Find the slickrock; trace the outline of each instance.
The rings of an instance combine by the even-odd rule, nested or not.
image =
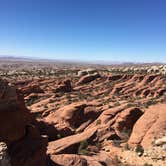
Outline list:
[[[95,74],[87,75],[84,76],[80,78],[80,79],[77,83],[77,85],[86,84],[90,82],[95,80],[96,79],[101,77],[100,74],[96,73]]]
[[[24,95],[28,95],[32,93],[44,93],[44,92],[40,87],[38,84],[27,84],[29,85],[19,88],[20,92],[24,94]]]
[[[55,165],[71,166],[88,166],[87,163],[86,159],[85,159],[82,157],[78,155],[74,154],[63,154],[59,155],[51,155],[50,158]]]
[[[90,123],[95,120],[98,115],[99,117],[100,112],[96,110],[92,107],[84,102],[76,102],[69,105],[63,107],[59,109],[54,112],[50,113],[47,117],[44,118],[44,122],[50,125],[46,127],[47,129],[45,130],[47,134],[48,136],[49,134],[50,139],[56,138],[57,132],[58,130],[60,135],[67,136],[71,134],[75,130],[82,130]],[[52,127],[50,126],[54,126],[54,128]]]
[[[0,131],[0,141],[5,143],[7,152],[11,165],[18,166],[57,165],[66,166],[76,165],[81,166],[101,166],[134,165],[135,160],[137,165],[144,165],[146,162],[155,165],[153,159],[146,158],[148,155],[154,158],[157,165],[165,165],[163,161],[165,159],[163,153],[165,149],[166,117],[166,80],[164,76],[150,72],[150,74],[146,74],[142,72],[134,74],[137,70],[130,70],[130,68],[121,68],[122,74],[118,68],[115,73],[102,68],[98,71],[77,67],[73,70],[60,69],[50,70],[46,69],[40,70],[32,76],[22,75],[16,78],[10,77],[4,77],[16,85],[17,89],[6,81],[0,81],[0,120],[1,124]],[[143,150],[140,157],[136,151]],[[82,73],[77,71],[87,71]],[[43,76],[38,74],[43,72]],[[25,107],[24,100],[28,108]]]
[[[50,155],[58,154],[69,153],[69,154],[73,153],[77,153],[78,151],[79,144],[83,141],[86,141],[84,140],[91,142],[95,137],[96,132],[96,128],[92,128],[90,129],[85,131],[79,134],[74,135],[63,138],[56,141],[49,142],[48,147],[47,153]]]
[[[157,104],[157,105],[149,107],[142,116],[136,123],[134,126],[131,136],[128,142],[131,145],[136,145],[140,144],[145,148],[147,148],[151,146],[157,136],[160,136],[161,133],[166,133],[166,105],[164,104]]]

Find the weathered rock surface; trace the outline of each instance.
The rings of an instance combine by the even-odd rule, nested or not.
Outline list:
[[[52,161],[56,164],[66,166],[101,166],[105,165],[110,166],[116,166],[116,162],[111,158],[109,154],[108,154],[103,151],[103,152],[100,153],[95,155],[87,156],[83,155],[67,154],[55,155],[51,155],[51,157],[50,157]]]
[[[95,137],[96,132],[96,128],[92,128],[79,134],[74,135],[63,138],[56,141],[49,142],[48,147],[47,153],[50,155],[55,154],[59,154],[68,153],[70,154],[79,152],[78,151],[79,143],[86,140],[87,141],[92,142]]]
[[[19,89],[21,93],[25,94],[23,95],[28,95],[32,93],[44,93],[44,92],[40,87],[38,84],[29,84],[25,86],[24,86]]]
[[[150,146],[152,146],[152,144],[156,137],[163,133],[166,133],[166,105],[164,104],[157,104],[157,105],[149,107],[142,116],[136,123],[134,126],[131,136],[129,140],[129,144],[133,145],[137,145],[140,144],[144,147],[146,148]]]
[[[33,127],[32,128],[34,120],[27,109],[25,107],[24,102],[22,97],[18,92],[13,86],[9,86],[7,82],[0,80],[0,120],[1,124],[0,131],[0,141],[2,141],[6,143],[8,148],[8,152],[11,160],[11,165],[14,166],[35,166],[38,164],[42,165],[40,166],[45,166],[46,162],[46,152],[47,138],[42,138],[39,133],[35,126]]]
[[[166,81],[163,76],[156,74],[114,74],[104,73],[107,71],[101,70],[100,74],[88,73],[79,79],[76,75],[77,69],[72,76],[68,75],[63,76],[59,75],[44,76],[39,78],[34,77],[33,79],[15,83],[24,97],[26,104],[31,111],[27,110],[24,105],[24,102],[18,91],[13,87],[8,85],[4,82],[0,84],[0,119],[3,127],[0,127],[0,141],[4,141],[7,145],[11,162],[15,165],[43,165],[46,160],[48,165],[92,165],[99,166],[104,165],[108,166],[121,164],[116,162],[116,156],[121,156],[123,159],[124,164],[132,165],[129,161],[120,154],[128,156],[125,149],[130,152],[130,146],[136,146],[141,144],[145,150],[152,145],[159,149],[165,148],[162,137],[165,132],[165,104],[158,104],[166,102]],[[158,155],[157,159],[161,164],[164,156]],[[42,91],[32,89],[37,85]],[[35,121],[32,117],[32,114],[36,119]],[[160,142],[154,145],[155,141]],[[153,157],[156,154],[152,151]],[[58,73],[66,72],[63,70]],[[49,142],[47,146],[47,137]],[[46,145],[47,147],[47,154],[46,153]],[[144,164],[142,161],[140,165]]]
[[[47,117],[44,118],[44,122],[49,125],[47,125],[45,131],[51,140],[53,140],[53,138],[56,138],[56,135],[60,134],[62,137],[70,135],[75,131],[80,131],[87,127],[87,125],[94,121],[100,113],[100,112],[96,110],[92,107],[84,102],[76,102],[69,105],[63,107],[59,109],[54,112],[50,113]]]
[[[97,74],[86,75],[80,78],[80,79],[77,84],[77,85],[86,84],[92,81],[93,81],[98,78],[101,77],[100,74],[97,73]]]
[[[28,111],[25,107],[23,99],[18,93],[14,86],[8,86],[8,85],[7,81],[4,85],[4,81],[0,80],[1,87],[0,110],[0,120],[1,124],[0,131],[0,140],[5,142],[9,145],[13,142],[18,140],[24,137],[25,133],[25,128],[27,124],[31,122],[32,119]],[[3,83],[3,87],[2,85]]]
[[[86,159],[85,159],[82,157],[78,155],[74,154],[62,154],[60,155],[51,155],[51,156],[50,158],[55,165],[71,166],[86,166],[88,165]]]
[[[71,82],[68,78],[67,80],[65,80],[59,85],[58,86],[54,91],[55,92],[71,92],[72,90]]]

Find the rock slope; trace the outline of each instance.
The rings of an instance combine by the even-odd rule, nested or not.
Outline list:
[[[1,123],[0,134],[0,140],[7,144],[13,165],[27,165],[32,166],[36,164],[45,165],[65,165],[63,166],[78,165],[101,166],[106,165],[108,166],[121,164],[134,165],[133,160],[137,161],[136,165],[143,165],[147,162],[154,165],[155,162],[158,164],[165,164],[163,158],[158,154],[165,153],[165,142],[159,145],[155,144],[156,140],[162,140],[166,132],[166,80],[164,76],[159,74],[110,74],[100,71],[96,73],[89,73],[85,75],[80,74],[73,76],[59,76],[42,78],[38,77],[22,81],[18,80],[12,82],[17,88],[8,85],[6,81],[1,81],[0,86],[0,119]],[[137,155],[131,155],[132,159],[127,160],[126,156],[133,153]],[[153,160],[150,156],[155,156],[156,153],[157,157],[157,162]],[[151,155],[147,156],[143,156],[144,152]],[[23,96],[27,107],[24,106]],[[142,157],[142,161],[136,157]]]

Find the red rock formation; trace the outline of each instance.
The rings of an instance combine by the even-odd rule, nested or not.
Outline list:
[[[51,159],[53,164],[57,165],[70,166],[87,166],[87,160],[80,156],[75,154],[62,154],[60,155],[51,155],[50,159]]]
[[[130,145],[135,146],[139,144],[140,144],[145,148],[152,146],[153,140],[154,142],[155,137],[160,136],[160,134],[165,133],[166,131],[166,105],[164,104],[157,104],[157,105],[149,107],[142,116],[136,123],[134,126],[131,136],[128,142],[129,142]]]
[[[58,86],[54,91],[55,92],[71,92],[72,90],[71,81],[68,79],[65,80],[59,85]]]
[[[80,78],[80,79],[77,83],[77,85],[86,84],[90,82],[95,80],[96,79],[101,77],[100,74],[96,73],[97,74],[86,75]]]
[[[39,164],[43,166],[46,164],[46,153],[47,138],[45,138],[41,137],[38,131],[35,127],[31,127],[34,121],[28,110],[25,107],[24,102],[22,97],[18,92],[13,86],[9,86],[7,82],[0,80],[0,120],[1,124],[0,129],[0,141],[2,141],[6,143],[7,144],[12,166],[35,166]]]
[[[21,93],[25,94],[23,95],[28,95],[32,93],[44,93],[44,91],[39,87],[41,86],[37,85],[33,84],[35,85],[29,85],[25,87],[20,89]]]
[[[43,131],[48,135],[50,140],[52,140],[56,138],[56,135],[60,134],[62,136],[66,136],[70,135],[75,131],[79,132],[83,130],[84,129],[100,115],[100,112],[98,111],[93,107],[89,105],[88,105],[84,102],[76,102],[69,105],[63,107],[59,109],[54,112],[50,113],[49,115],[45,117],[43,121],[48,125],[43,128]]]
[[[122,75],[110,75],[109,77],[108,75],[108,80],[111,81],[115,81],[120,79],[124,76]]]
[[[74,135],[63,138],[55,141],[49,142],[48,147],[47,153],[50,155],[66,153],[71,153],[69,154],[76,153],[78,152],[79,143],[86,140],[87,141],[92,141],[96,132],[96,128],[95,127],[78,134]]]

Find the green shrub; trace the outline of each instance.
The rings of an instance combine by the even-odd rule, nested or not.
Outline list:
[[[96,121],[96,125],[100,125],[101,124],[101,120],[99,119]]]
[[[85,155],[89,154],[89,151],[87,149],[88,145],[88,141],[87,140],[83,140],[85,141],[80,142],[80,144],[78,148],[78,154]]]
[[[143,147],[139,144],[138,144],[135,150],[136,153],[140,156],[142,156],[144,152],[144,151]]]

